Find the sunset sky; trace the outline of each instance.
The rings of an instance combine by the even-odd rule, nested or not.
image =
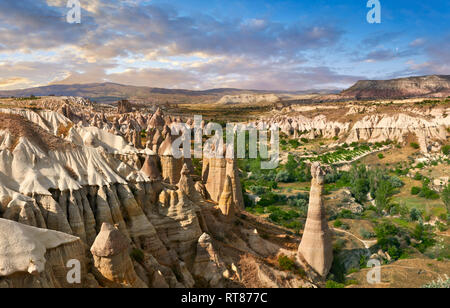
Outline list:
[[[227,0],[124,1],[112,0],[81,0],[81,24],[66,23],[67,0],[0,0],[0,90],[26,88],[58,83],[70,84],[75,83],[110,82],[133,85],[170,88],[201,89],[230,87],[237,88],[275,90],[333,89],[346,87],[360,79],[387,79],[415,75],[438,74],[450,74],[450,1],[444,0],[421,1],[417,0],[381,0],[382,24],[369,24],[366,19],[367,11],[366,0],[298,0],[274,1],[252,0],[243,1]]]

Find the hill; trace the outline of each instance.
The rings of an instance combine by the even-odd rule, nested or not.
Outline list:
[[[46,86],[25,89],[15,90],[0,91],[0,97],[27,97],[32,95],[37,96],[71,96],[88,98],[93,101],[106,103],[113,102],[124,99],[149,103],[175,103],[182,104],[186,103],[190,104],[197,103],[210,103],[219,101],[223,96],[235,96],[253,94],[263,95],[266,94],[285,94],[296,95],[308,93],[318,93],[322,94],[335,93],[335,91],[325,90],[316,90],[294,91],[290,92],[284,91],[275,91],[253,90],[229,88],[218,88],[199,91],[182,89],[172,89],[125,85],[106,82],[108,83],[77,84],[69,85],[58,84]]]
[[[350,98],[363,99],[389,99],[427,96],[438,97],[445,97],[450,95],[450,75],[431,75],[429,76],[410,77],[390,80],[363,80],[359,81],[354,85],[348,89],[341,92],[342,96]]]

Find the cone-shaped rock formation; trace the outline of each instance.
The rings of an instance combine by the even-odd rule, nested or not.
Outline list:
[[[308,213],[304,232],[298,251],[299,256],[303,256],[306,261],[317,273],[325,278],[331,268],[333,257],[331,235],[326,218],[325,212],[325,208],[323,204],[322,196],[325,172],[321,167],[319,163],[314,163],[311,168],[312,180]]]

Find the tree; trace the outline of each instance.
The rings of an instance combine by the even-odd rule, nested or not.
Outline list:
[[[442,193],[442,197],[443,201],[447,208],[447,211],[450,215],[450,182],[445,189],[444,189]]]
[[[410,212],[410,220],[413,221],[418,221],[421,217],[422,216],[420,211],[415,208],[413,208]]]
[[[384,181],[383,179],[378,185],[378,187],[375,194],[375,202],[376,204],[379,209],[383,209],[387,208],[390,202],[391,198],[390,198],[393,194],[394,193],[394,189],[392,185],[389,181]]]

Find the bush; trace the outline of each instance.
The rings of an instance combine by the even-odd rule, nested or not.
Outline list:
[[[388,182],[392,185],[393,188],[400,188],[404,186],[405,185],[403,181],[401,179],[396,176],[391,176],[388,178]],[[409,170],[408,171],[409,173]]]
[[[329,289],[338,288],[345,288],[345,284],[336,282],[332,280],[328,280],[325,287]]]
[[[253,185],[249,187],[250,191],[254,194],[255,194],[259,196],[264,194],[265,192],[266,194],[266,189],[264,187],[256,185]]]
[[[333,224],[334,227],[336,228],[340,228],[343,224],[341,220],[337,219]]]
[[[386,157],[384,155],[380,153],[379,155],[378,153],[378,157],[379,159],[383,159]]]
[[[370,239],[375,237],[376,236],[375,233],[369,231],[363,228],[360,229],[360,234],[363,239]]]
[[[395,246],[390,246],[387,251],[389,255],[390,255],[393,260],[395,260],[399,259],[402,253],[401,249],[399,247]]]
[[[297,148],[302,145],[301,144],[298,140],[292,139],[294,140],[289,140],[289,142],[288,142],[291,146],[293,148]]]
[[[450,155],[450,145],[446,145],[442,147],[442,153],[445,155]]]
[[[414,208],[412,210],[411,208],[410,215],[410,220],[413,221],[418,221],[422,216],[421,212],[418,209]]]
[[[281,269],[290,271],[294,269],[295,269],[295,262],[286,256],[285,255],[281,255],[280,257],[279,255],[278,262]]]
[[[419,187],[412,187],[411,190],[411,194],[413,195],[417,195],[421,192],[421,188]]]
[[[278,259],[279,267],[283,270],[288,271],[292,271],[301,276],[304,277],[306,276],[306,273],[303,268],[298,267],[293,260],[288,257],[284,255],[280,255]]]
[[[276,176],[275,180],[276,182],[287,183],[294,182],[295,180],[288,171],[284,170],[281,170]]]
[[[421,181],[423,178],[423,176],[419,173],[417,172],[414,177],[414,181],[415,180]]]
[[[441,232],[444,232],[448,230],[448,227],[444,224],[438,221],[437,220],[436,225],[437,229]]]
[[[430,227],[426,227],[422,224],[417,224],[412,234],[410,235],[415,239],[416,239],[418,243],[416,244],[411,245],[416,248],[422,253],[424,253],[427,248],[432,246],[435,244],[434,235],[433,233],[428,231],[429,230],[425,229]]]
[[[414,142],[410,143],[410,146],[414,149],[420,149],[420,147],[418,143]]]
[[[428,186],[429,185],[424,182],[423,186],[420,193],[419,192],[419,196],[430,200],[436,200],[440,198],[439,193],[429,188]]]
[[[425,167],[424,163],[418,163],[415,167],[415,168],[422,169]]]
[[[145,257],[144,252],[142,250],[135,248],[133,248],[130,254],[130,255],[132,258],[133,259],[139,263],[142,263],[144,261]]]

